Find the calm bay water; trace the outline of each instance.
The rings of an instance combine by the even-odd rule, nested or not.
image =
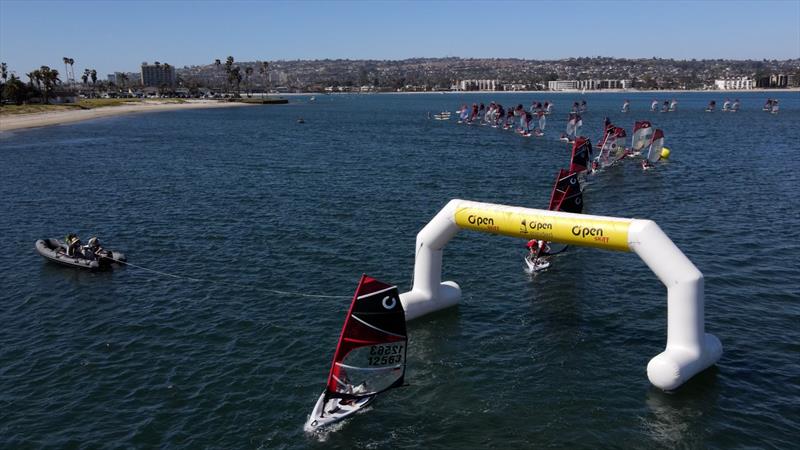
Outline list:
[[[630,131],[634,120],[648,119],[664,130],[672,158],[645,173],[632,160],[603,172],[585,188],[586,213],[654,219],[706,276],[706,329],[720,338],[725,350],[719,363],[671,394],[652,387],[646,377],[646,362],[664,349],[666,338],[666,290],[635,255],[574,248],[554,261],[552,269],[531,279],[523,270],[523,241],[462,231],[445,249],[444,278],[460,283],[464,295],[461,306],[410,323],[408,387],[383,394],[370,410],[321,438],[307,438],[301,428],[323,386],[350,297],[362,272],[409,289],[416,233],[452,197],[545,208],[556,171],[568,165],[569,149],[557,140],[576,94],[483,94],[467,95],[379,95],[300,98],[285,106],[184,111],[128,116],[0,135],[0,226],[6,249],[0,255],[0,447],[339,448],[366,447],[486,448],[565,447],[792,447],[800,440],[800,205],[797,195],[800,93],[740,94],[742,112],[703,114],[705,103],[721,94],[676,94],[680,111],[668,114],[646,112],[653,94],[588,94],[583,133],[596,142],[605,116]],[[529,105],[533,99],[556,101],[545,137],[527,139],[496,129],[428,120],[425,114],[478,101]],[[178,279],[130,267],[106,273],[84,273],[47,264],[33,250],[35,239],[62,236],[72,230],[86,239],[93,233],[140,266],[201,280]],[[767,96],[780,99],[781,111],[776,117],[760,110]],[[274,290],[340,296],[322,299],[278,294]],[[618,112],[625,96],[632,100],[632,113]]]

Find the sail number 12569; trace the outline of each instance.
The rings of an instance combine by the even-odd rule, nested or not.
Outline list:
[[[383,365],[401,363],[403,356],[403,352],[404,344],[396,344],[394,345],[382,345],[372,346],[370,349],[370,355],[368,358],[368,364],[371,366],[381,366]]]

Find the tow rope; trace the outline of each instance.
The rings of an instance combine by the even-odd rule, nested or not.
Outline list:
[[[208,279],[200,279],[181,275],[173,274],[145,267],[124,261],[113,259],[114,258],[104,257],[118,264],[121,264],[168,277],[196,282],[202,282],[220,285],[234,286],[239,288],[259,291],[288,296],[295,296],[313,298],[349,299],[351,296],[334,295],[312,294],[277,290],[273,289],[256,287],[249,285],[217,281]]]

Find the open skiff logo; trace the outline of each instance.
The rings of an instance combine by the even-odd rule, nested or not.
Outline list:
[[[382,305],[385,309],[389,310],[393,309],[396,305],[396,300],[391,296],[385,296],[382,301]]]

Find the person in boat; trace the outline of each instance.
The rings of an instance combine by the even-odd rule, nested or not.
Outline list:
[[[579,112],[586,112],[587,110],[587,102],[586,100],[582,100],[579,108]]]
[[[526,245],[529,251],[527,257],[530,261],[535,262],[539,259],[542,253],[547,254],[550,250],[549,245],[545,241],[534,239],[530,239]]]
[[[83,248],[83,252],[85,256],[91,255],[95,258],[99,258],[104,249],[100,244],[99,240],[95,235],[89,239],[87,244]]]
[[[669,104],[670,104],[668,100],[664,100],[662,110],[664,112],[668,112],[669,110]]]
[[[77,235],[73,233],[69,233],[65,239],[65,243],[67,247],[66,252],[68,256],[76,256],[77,252],[81,245],[81,242]]]
[[[574,102],[572,107],[571,112],[577,114],[579,110],[580,106],[578,102]]]

